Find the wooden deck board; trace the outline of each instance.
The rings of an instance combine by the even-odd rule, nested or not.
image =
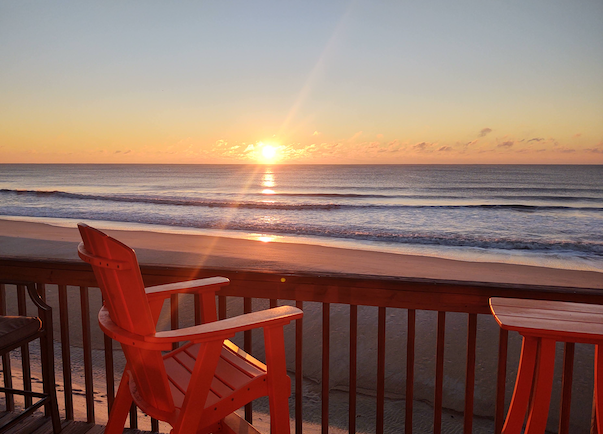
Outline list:
[[[35,415],[29,417],[10,429],[6,434],[53,434],[51,419],[39,415]],[[70,421],[62,420],[62,429],[61,434],[103,434],[106,427],[79,421]],[[153,434],[149,432],[126,428],[123,432],[125,434]],[[10,417],[10,413],[6,412],[0,413],[0,421],[6,417]]]

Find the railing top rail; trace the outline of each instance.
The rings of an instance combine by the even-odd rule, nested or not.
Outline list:
[[[603,289],[509,283],[476,282],[403,277],[376,276],[317,272],[283,273],[271,271],[249,271],[228,269],[184,267],[161,265],[140,265],[146,285],[151,285],[218,275],[228,277],[232,283],[221,290],[220,295],[336,303],[476,313],[488,313],[488,299],[493,296],[570,301],[603,304]],[[77,260],[5,258],[0,258],[0,278],[36,280],[43,283],[82,286],[96,286],[96,282],[90,265]]]

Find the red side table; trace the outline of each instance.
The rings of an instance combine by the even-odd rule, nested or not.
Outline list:
[[[498,324],[504,329],[520,333],[523,337],[520,361],[513,395],[502,432],[506,434],[521,433],[532,389],[534,394],[524,434],[544,433],[547,421],[553,380],[555,353],[555,345],[556,341],[595,344],[595,401],[597,426],[599,434],[603,432],[603,345],[603,306],[599,305],[565,302],[523,299],[490,298],[490,308]]]

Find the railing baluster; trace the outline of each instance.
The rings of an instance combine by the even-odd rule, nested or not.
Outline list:
[[[378,312],[378,337],[377,372],[377,397],[376,420],[376,434],[382,434],[384,430],[384,409],[385,387],[385,349],[386,315],[386,307],[379,307]]]
[[[38,293],[43,301],[46,302],[46,285],[43,283],[37,283],[37,289]]]
[[[435,385],[434,408],[434,434],[440,434],[441,432],[442,406],[443,396],[443,382],[444,360],[445,336],[445,327],[446,311],[438,311],[437,333],[436,369]]]
[[[195,294],[193,295],[194,303],[194,319],[195,325],[199,325],[203,322],[201,306],[201,298],[200,294]]]
[[[568,434],[569,432],[570,415],[573,374],[575,347],[575,343],[568,342],[564,344],[563,372],[562,381],[562,389],[560,406],[559,429],[559,434]]]
[[[269,302],[269,307],[272,308],[278,307],[278,300],[276,299],[270,299]]]
[[[227,315],[227,309],[226,296],[218,296],[218,316],[219,320],[221,320],[226,319]]]
[[[113,342],[111,338],[104,334],[104,345],[105,365],[107,397],[107,406],[109,415],[114,402],[115,396],[114,372],[113,349]]]
[[[474,399],[475,370],[476,354],[477,320],[477,314],[470,313],[468,317],[467,348],[466,369],[465,396],[464,423],[464,434],[472,434],[473,419]]]
[[[159,431],[159,423],[157,419],[151,418],[151,431],[154,432],[158,433]]]
[[[295,321],[295,335],[296,339],[295,348],[295,434],[302,434],[303,422],[303,341],[303,318]],[[296,301],[296,307],[303,310],[303,301]]]
[[[45,302],[47,301],[46,296],[46,285],[43,283],[36,283],[36,289],[41,299]],[[43,366],[46,362],[48,355],[44,356],[45,352],[42,347],[40,348],[41,362]],[[50,417],[49,406],[44,406],[44,413],[45,417]],[[52,338],[50,342],[54,342]],[[44,391],[46,394],[47,392],[45,389]]]
[[[329,418],[329,377],[330,355],[330,303],[323,303],[322,307],[322,385],[321,396],[322,400],[321,423],[321,434],[328,434]]]
[[[84,373],[87,416],[87,423],[95,423],[94,402],[94,387],[93,382],[92,359],[91,329],[90,320],[89,290],[88,287],[80,286],[80,300],[81,310],[83,354],[84,360]]]
[[[406,381],[406,390],[405,413],[405,434],[412,434],[413,414],[414,386],[414,371],[415,349],[416,316],[416,311],[413,309],[408,309],[407,330],[407,342]]]
[[[171,330],[175,330],[179,328],[179,294],[172,294],[170,297],[170,316]],[[172,342],[172,349],[177,349],[179,346],[179,342]]]
[[[134,401],[131,405],[129,414],[130,420],[130,428],[133,429],[138,429],[138,416],[137,407]]]
[[[23,382],[23,387],[25,391],[32,391],[31,370],[29,344],[21,345],[21,351]],[[17,285],[18,316],[27,316],[25,285]],[[25,396],[24,401],[25,407],[31,406],[33,401],[31,396]]]
[[[244,333],[244,351],[249,354],[251,353],[252,349],[252,330],[245,330]],[[250,401],[250,403],[246,404],[244,408],[245,416],[245,420],[251,424],[253,423],[253,405]],[[252,299],[245,296],[244,301],[244,313],[252,313]]]
[[[358,317],[357,313],[358,309],[357,305],[350,305],[350,358],[349,362],[350,366],[349,379],[349,427],[348,431],[351,433],[356,433],[356,409],[357,395],[356,397],[357,389],[357,323]]]
[[[2,354],[3,373],[4,383],[4,387],[8,389],[13,388],[12,379],[12,375],[10,353]],[[4,284],[0,284],[0,315],[6,315],[6,292]],[[5,393],[5,403],[7,411],[14,411],[14,399],[13,394]]]
[[[505,412],[505,400],[506,378],[508,343],[508,331],[500,328],[499,333],[499,348],[498,357],[497,380],[496,394],[495,413],[495,434],[501,434],[504,422]]]
[[[72,389],[71,364],[70,351],[69,326],[67,291],[67,285],[58,285],[60,316],[61,348],[62,350],[62,363],[64,386],[65,404],[66,420],[74,420],[74,415]]]

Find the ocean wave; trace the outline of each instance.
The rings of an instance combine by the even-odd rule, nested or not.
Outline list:
[[[101,195],[74,193],[58,191],[0,189],[0,194],[5,195],[27,196],[35,198],[41,198],[104,201],[122,203],[215,208],[229,208],[302,211],[307,210],[313,211],[320,210],[355,209],[373,210],[418,209],[480,209],[505,210],[521,212],[556,211],[603,211],[603,207],[589,206],[543,205],[530,205],[518,203],[501,203],[429,204],[365,203],[367,202],[351,203],[319,202],[293,203],[273,200],[280,196],[304,196],[310,199],[314,197],[349,198],[396,198],[391,196],[375,195],[325,194],[309,194],[254,195],[263,200],[246,200],[234,199],[216,200],[179,197],[157,197],[130,195]],[[397,198],[413,199],[447,200],[460,199],[472,201],[477,198],[454,197],[414,196],[398,196]],[[512,197],[512,199],[519,200],[523,197]],[[493,199],[489,197],[484,199]]]
[[[64,218],[76,220],[100,220],[124,223],[136,223],[184,228],[227,230],[238,231],[246,233],[260,233],[291,236],[311,237],[381,243],[392,245],[412,245],[460,248],[491,249],[512,252],[525,252],[579,256],[594,258],[603,258],[603,237],[587,240],[578,240],[556,239],[552,237],[531,239],[527,236],[517,238],[510,236],[493,236],[447,232],[390,231],[379,229],[370,230],[352,227],[341,227],[288,223],[265,222],[260,219],[254,220],[231,220],[227,222],[219,219],[200,220],[194,217],[176,217],[156,214],[117,214],[110,212],[71,211],[30,209],[17,215],[21,217],[56,218]],[[0,215],[15,216],[8,210],[0,209]]]

